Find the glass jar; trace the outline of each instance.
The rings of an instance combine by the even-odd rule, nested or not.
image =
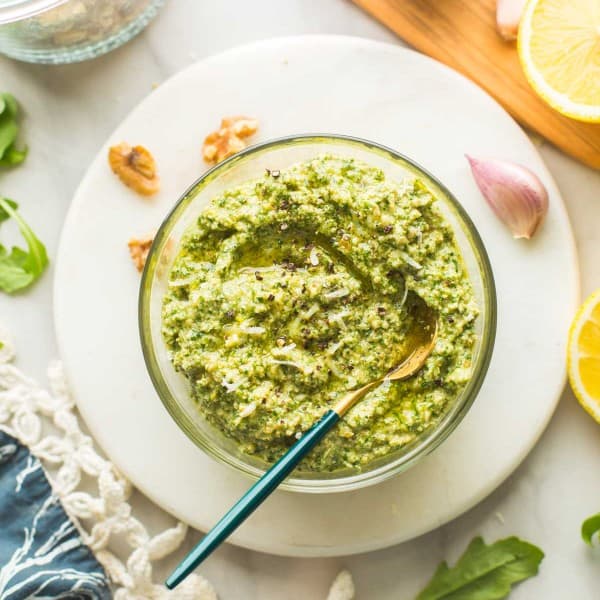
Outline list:
[[[55,64],[77,62],[99,56],[127,42],[144,28],[157,13],[165,0],[0,0],[0,53],[19,60],[36,63]]]

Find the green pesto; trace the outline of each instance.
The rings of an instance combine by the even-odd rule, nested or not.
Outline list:
[[[325,155],[228,190],[213,199],[184,236],[169,276],[169,289],[164,299],[162,330],[174,367],[187,378],[199,410],[209,422],[235,440],[243,452],[272,463],[346,391],[378,378],[401,359],[409,346],[413,315],[410,291],[417,294],[440,316],[437,344],[421,373],[407,381],[379,386],[354,407],[320,445],[302,462],[301,471],[331,471],[347,468],[359,469],[375,459],[400,449],[437,423],[471,377],[477,310],[472,289],[452,230],[437,207],[435,199],[420,181],[387,182],[381,170],[351,159]]]

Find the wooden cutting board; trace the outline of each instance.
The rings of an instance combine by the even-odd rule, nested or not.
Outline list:
[[[600,169],[600,124],[586,124],[564,117],[544,103],[529,86],[520,65],[515,42],[507,42],[501,39],[496,30],[495,11],[496,0],[353,0],[386,25],[410,45],[455,69],[472,79],[494,97],[524,126],[538,133],[564,151],[590,166]]]

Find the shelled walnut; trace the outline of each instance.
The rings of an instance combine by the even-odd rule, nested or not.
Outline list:
[[[155,194],[160,189],[160,180],[157,173],[156,163],[151,153],[144,147],[139,145],[132,147],[127,142],[123,142],[117,145],[113,146],[109,150],[108,158],[109,164],[114,173],[120,178],[123,183],[138,193],[147,196]]]
[[[254,134],[258,129],[258,119],[243,116],[235,116],[222,118],[220,129],[211,133],[205,138],[203,148],[203,157],[206,162],[214,164],[218,163],[244,149],[248,145],[244,140]]]
[[[133,238],[129,240],[128,245],[131,257],[136,268],[139,272],[143,271],[148,254],[154,239],[154,234],[138,238]]]

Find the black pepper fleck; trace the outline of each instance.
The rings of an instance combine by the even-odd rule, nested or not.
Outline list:
[[[267,168],[265,170],[268,176],[270,176],[274,178],[278,178],[280,175],[280,170],[274,170]]]

